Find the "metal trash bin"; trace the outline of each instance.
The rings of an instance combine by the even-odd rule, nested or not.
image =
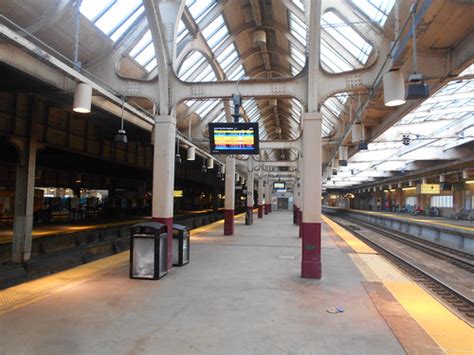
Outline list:
[[[131,229],[130,262],[130,278],[135,279],[145,279],[154,280],[159,279],[167,274],[167,225],[156,222],[147,222],[133,225]]]
[[[178,224],[173,224],[173,266],[182,266],[190,262],[190,235],[189,230],[186,226]]]

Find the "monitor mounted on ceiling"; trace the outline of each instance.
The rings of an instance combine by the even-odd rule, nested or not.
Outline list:
[[[213,154],[259,154],[259,144],[258,123],[209,123],[210,151]]]

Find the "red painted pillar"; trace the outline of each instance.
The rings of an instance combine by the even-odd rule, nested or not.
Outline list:
[[[315,111],[303,114],[304,125],[303,138],[303,173],[302,218],[301,228],[302,252],[301,277],[306,278],[321,279],[321,185],[322,163],[321,148],[322,144],[321,135],[321,123],[322,117],[320,112]]]
[[[235,195],[235,158],[227,155],[226,160],[226,165],[225,172],[226,170],[225,183],[225,198],[224,221],[224,235],[234,235],[234,217]]]
[[[263,212],[264,208],[263,201],[263,189],[264,191],[263,182],[263,178],[261,174],[259,174],[258,179],[258,217],[259,219],[263,218]]]
[[[267,215],[268,215],[269,211],[268,204],[264,204],[264,214]]]

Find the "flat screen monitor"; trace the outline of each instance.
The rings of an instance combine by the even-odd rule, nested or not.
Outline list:
[[[286,182],[274,182],[273,185],[273,189],[276,190],[286,190]]]
[[[211,154],[259,154],[259,146],[258,123],[209,123],[210,148]]]

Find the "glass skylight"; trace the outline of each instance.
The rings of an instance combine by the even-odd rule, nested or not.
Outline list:
[[[338,187],[343,187],[370,181],[372,178],[390,176],[390,172],[397,171],[403,171],[408,163],[418,160],[437,158],[450,150],[467,143],[474,141],[474,79],[456,79],[448,83],[414,110],[406,115],[397,123],[387,130],[373,142],[368,144],[368,150],[358,152],[350,158],[347,167],[340,167],[338,171],[339,178],[332,178]],[[403,136],[410,137],[410,145],[404,145],[402,141]],[[344,176],[344,180],[337,180]],[[327,108],[333,107],[325,104]]]
[[[115,41],[122,35],[144,11],[143,5],[141,0],[110,0],[112,1],[83,0],[80,9],[81,13],[92,22],[104,33],[110,37]]]
[[[352,0],[352,3],[355,5],[372,20],[376,22],[382,27],[385,23],[387,18],[393,8],[394,4],[395,4],[396,0]]]
[[[347,51],[346,56],[349,55],[356,58],[360,64],[365,65],[367,62],[373,48],[371,44],[366,41],[363,37],[348,24],[347,24],[338,16],[332,11],[326,11],[321,18],[321,24],[323,31],[329,35],[332,41],[327,40],[327,44],[332,47],[337,44],[332,42],[334,41],[340,46],[338,52],[341,52],[343,49]]]
[[[133,26],[140,18],[144,17],[144,7],[141,0],[82,0],[80,11],[87,18],[100,30],[115,42],[121,39]],[[151,33],[148,29],[144,34],[138,43],[129,50],[129,55],[148,72],[153,71],[157,66],[157,62],[154,47],[152,43]]]

